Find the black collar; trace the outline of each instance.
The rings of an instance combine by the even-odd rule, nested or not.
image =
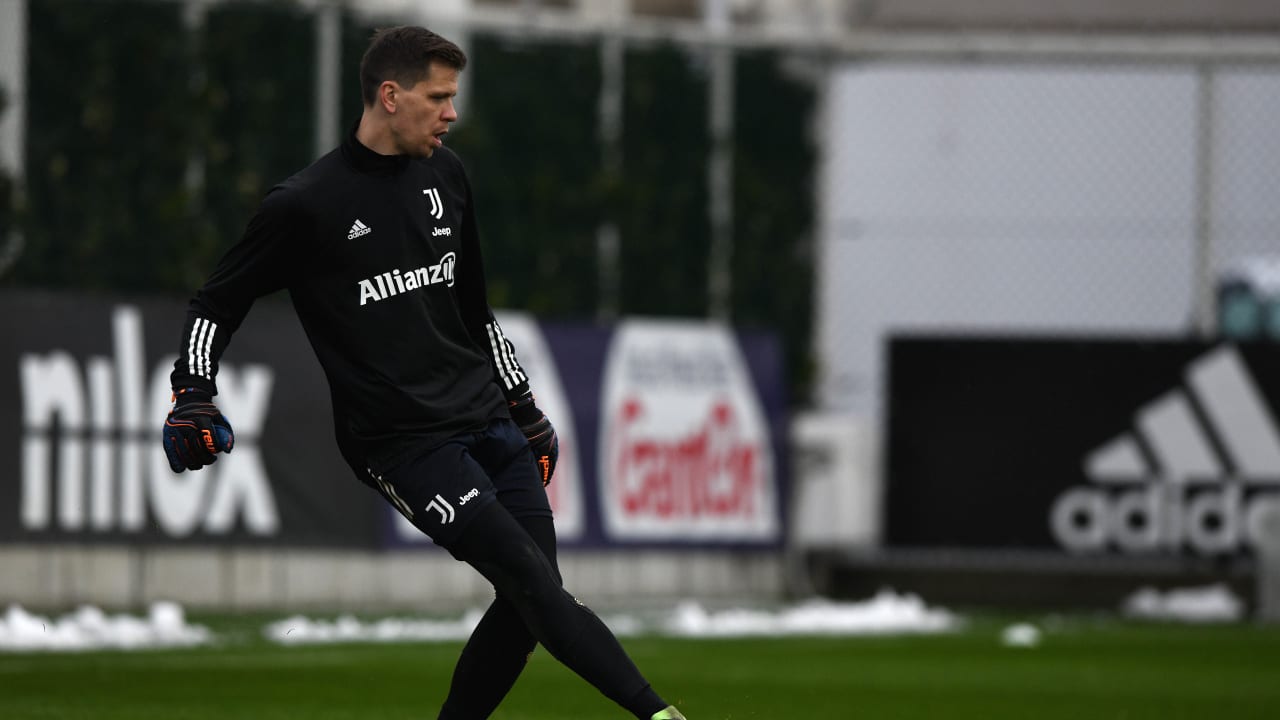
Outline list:
[[[406,168],[410,160],[409,155],[382,155],[363,145],[356,137],[356,131],[359,126],[358,120],[348,134],[341,146],[342,155],[352,167],[361,172],[371,174],[396,174]]]

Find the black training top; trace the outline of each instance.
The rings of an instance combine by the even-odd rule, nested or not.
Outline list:
[[[446,148],[437,149],[429,159],[379,155],[357,141],[353,130],[341,146],[269,191],[238,244],[231,248],[190,303],[180,354],[171,377],[173,388],[196,387],[215,394],[219,358],[256,298],[286,288],[330,385],[336,434],[343,455],[362,480],[391,468],[412,449],[432,446],[450,436],[507,415],[506,402],[528,392],[527,380],[488,305],[471,190],[460,160]]]

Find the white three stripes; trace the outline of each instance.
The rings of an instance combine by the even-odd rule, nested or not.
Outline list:
[[[392,503],[406,518],[411,520],[415,515],[409,505],[399,496],[392,485],[388,482],[384,480],[382,476],[375,475],[372,470],[367,468],[369,475],[373,478],[385,495]]]
[[[1188,397],[1182,392],[1174,391],[1158,399],[1139,411],[1136,424],[1169,479],[1175,482],[1181,482],[1193,478],[1214,477],[1221,476],[1225,471],[1207,436],[1202,430],[1196,418]]]
[[[1220,428],[1223,445],[1236,462],[1238,471],[1246,476],[1270,478],[1273,482],[1280,481],[1280,436],[1274,420],[1262,400],[1262,395],[1237,352],[1233,348],[1228,351],[1217,353],[1196,363],[1189,371],[1189,383],[1201,399],[1207,416]]]
[[[507,389],[510,390],[526,380],[526,376],[511,351],[511,345],[505,338],[499,326],[496,321],[486,325],[487,332],[491,343],[491,349],[494,361],[497,366],[501,377]]]
[[[211,352],[213,339],[217,329],[216,323],[204,318],[197,318],[191,332],[187,352],[189,374],[199,376],[212,380],[212,367]]]
[[[1233,461],[1235,472],[1254,483],[1280,483],[1280,432],[1246,366],[1234,347],[1226,346],[1192,363],[1187,372],[1187,383],[1211,427],[1205,429],[1197,418],[1190,399],[1181,389],[1174,389],[1139,410],[1135,425],[1165,477],[1174,482],[1219,478],[1229,470],[1223,460]],[[1096,483],[1123,483],[1150,472],[1134,437],[1126,433],[1090,453],[1085,462],[1086,472]],[[1221,458],[1205,432],[1215,431],[1227,458]]]

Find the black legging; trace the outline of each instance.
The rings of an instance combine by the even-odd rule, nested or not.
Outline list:
[[[449,693],[439,716],[440,720],[473,720],[487,718],[510,690],[537,642],[542,644],[549,653],[618,704],[644,720],[668,705],[649,686],[609,629],[597,616],[564,590],[556,561],[554,524],[550,517],[515,518],[498,503],[493,503],[470,523],[451,552],[477,569],[494,587],[497,595],[466,644],[454,672]]]

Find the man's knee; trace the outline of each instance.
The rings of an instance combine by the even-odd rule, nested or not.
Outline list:
[[[530,534],[501,505],[493,504],[476,517],[466,529],[453,550],[456,557],[472,565],[493,584],[498,593],[517,606],[537,602],[560,589],[560,576],[553,564]]]

